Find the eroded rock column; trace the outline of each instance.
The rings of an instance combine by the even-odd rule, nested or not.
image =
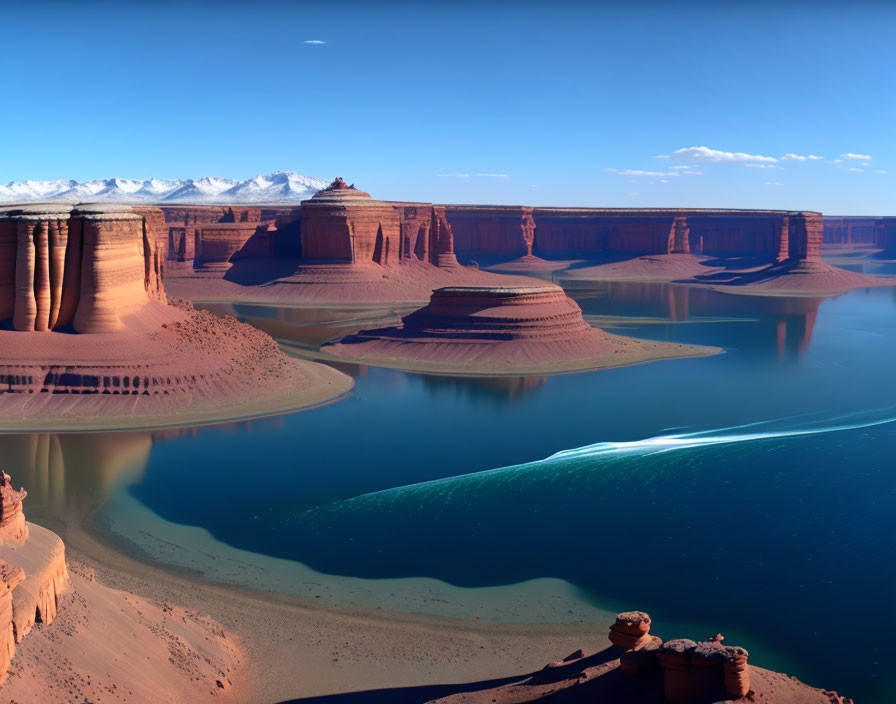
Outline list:
[[[667,253],[672,254],[686,254],[690,253],[689,233],[690,231],[687,222],[687,217],[683,216],[675,216],[669,235]]]
[[[432,244],[431,250],[435,253],[435,264],[442,268],[450,268],[459,266],[454,250],[453,233],[447,220],[444,206],[433,206],[431,214],[430,227],[430,237]]]
[[[790,250],[789,237],[789,217],[783,216],[777,230],[778,248],[778,252],[775,260],[780,263],[788,259]]]
[[[15,274],[15,301],[13,317],[13,325],[16,330],[23,331],[34,331],[37,314],[37,304],[34,292],[35,266],[35,248],[33,236],[35,223],[29,220],[20,219],[16,222],[17,232],[17,244]]]
[[[17,241],[16,223],[5,213],[0,216],[0,320],[5,320],[13,315],[16,288],[15,281]]]
[[[68,241],[68,219],[57,218],[48,221],[49,264],[48,268],[50,287],[50,304],[48,318],[48,328],[53,329],[58,321],[61,307],[65,268],[66,252]]]
[[[97,333],[114,332],[122,327],[121,317],[137,310],[149,301],[145,285],[145,269],[143,247],[143,218],[124,206],[104,206],[100,207],[79,207],[73,216],[82,222],[82,251],[80,295],[73,322],[74,329],[81,333]]]

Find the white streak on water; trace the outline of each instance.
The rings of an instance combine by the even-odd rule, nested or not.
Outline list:
[[[859,412],[825,418],[812,414],[775,419],[690,433],[665,434],[635,441],[609,441],[558,452],[542,460],[464,474],[400,486],[369,493],[337,503],[342,505],[362,499],[383,498],[412,490],[427,490],[435,488],[448,488],[461,482],[476,482],[504,475],[514,475],[543,468],[548,464],[555,468],[557,462],[599,458],[636,458],[694,448],[730,445],[774,439],[796,438],[868,428],[896,423],[896,406],[872,411]],[[757,432],[742,432],[764,427],[769,429]]]

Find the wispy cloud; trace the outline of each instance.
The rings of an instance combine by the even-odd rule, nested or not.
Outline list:
[[[824,157],[816,155],[811,154],[807,155],[800,155],[789,153],[781,157],[781,161],[812,161],[823,160]]]
[[[863,161],[868,161],[873,158],[869,155],[854,153],[845,153],[840,155],[840,159],[845,159]]]
[[[865,170],[861,168],[851,167],[847,169],[847,170],[851,172],[855,172],[860,173],[864,171]]]
[[[505,180],[509,180],[510,176],[505,173],[476,173],[475,177],[496,179]]]
[[[303,43],[307,45],[325,45],[326,43],[325,41],[316,39],[313,39],[309,40],[305,40]]]
[[[874,170],[873,173],[878,174],[885,174],[889,173],[885,170],[877,169],[878,170]]]
[[[782,168],[774,164],[762,164],[750,163],[746,163],[743,165],[747,168],[772,169],[780,169]]]
[[[699,163],[712,162],[720,163],[724,162],[735,163],[756,162],[773,163],[779,161],[775,157],[737,152],[730,152],[713,149],[705,146],[698,146],[678,149],[667,155],[658,155],[658,158],[670,158],[677,161],[686,161]]]
[[[772,186],[783,186],[784,184],[780,182],[772,181],[769,181],[765,182],[765,185]]]
[[[603,171],[610,173],[614,173],[621,176],[630,177],[644,177],[663,178],[669,176],[677,177],[679,174],[676,172],[667,172],[632,169],[623,169],[607,168]]]
[[[659,171],[635,169],[627,169],[605,168],[603,171],[625,177],[643,177],[665,179],[672,177],[678,177],[682,175],[692,175],[694,176],[703,175],[703,172],[695,170],[690,167],[669,167],[677,170]]]

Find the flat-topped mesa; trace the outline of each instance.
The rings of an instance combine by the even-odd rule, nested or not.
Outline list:
[[[538,374],[588,370],[678,356],[698,356],[717,353],[716,349],[674,345],[612,335],[591,326],[583,318],[581,309],[559,286],[530,279],[531,285],[482,286],[478,285],[451,286],[435,289],[428,305],[405,316],[399,326],[363,331],[322,347],[324,354],[363,362],[419,371],[484,374]]]
[[[451,286],[434,290],[428,306],[405,317],[400,337],[435,341],[441,339],[448,341],[556,341],[569,342],[579,339],[590,339],[595,331],[582,317],[581,309],[560,287],[552,284],[529,286]]]
[[[12,206],[0,215],[0,320],[11,318],[14,330],[44,332],[71,326],[76,333],[114,332],[122,327],[121,318],[137,311],[151,300],[164,298],[161,282],[161,262],[153,238],[144,230],[144,218],[127,206],[53,203]]]

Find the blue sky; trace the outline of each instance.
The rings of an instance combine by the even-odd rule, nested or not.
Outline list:
[[[293,170],[328,179],[339,174],[380,198],[461,202],[551,205],[812,208],[831,213],[896,214],[896,99],[894,92],[896,3],[508,3],[271,3],[259,0],[239,3],[21,3],[0,7],[4,105],[0,118],[0,180],[125,177],[247,177],[276,170]]]

